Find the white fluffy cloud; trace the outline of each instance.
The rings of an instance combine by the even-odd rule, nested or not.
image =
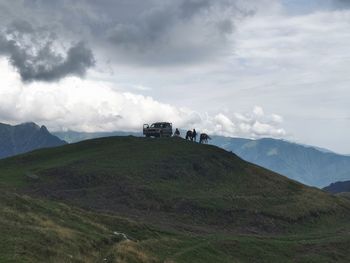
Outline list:
[[[239,113],[235,113],[230,117],[220,113],[209,119],[209,128],[203,128],[210,133],[226,136],[235,136],[255,138],[266,137],[275,137],[280,138],[286,136],[286,132],[283,128],[279,128],[283,121],[282,117],[276,114],[267,115],[261,107],[255,106],[252,113],[247,113],[243,114]]]
[[[221,113],[211,116],[207,114],[196,112],[187,108],[179,108],[157,101],[150,97],[124,91],[116,89],[112,83],[95,80],[84,80],[73,77],[67,78],[57,83],[39,83],[23,84],[18,74],[12,70],[7,61],[3,59],[0,63],[1,68],[0,77],[3,81],[0,91],[0,121],[14,123],[33,121],[46,125],[53,130],[102,131],[113,131],[117,130],[130,131],[139,131],[144,123],[159,121],[172,121],[176,127],[185,129],[196,128],[209,133],[230,136],[261,137],[269,136],[280,137],[285,135],[285,131],[279,127],[282,118],[277,115],[266,115],[261,107],[255,107],[251,114],[241,114],[237,113],[230,116]]]

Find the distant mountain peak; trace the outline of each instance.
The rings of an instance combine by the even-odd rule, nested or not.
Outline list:
[[[24,122],[26,123],[22,123],[18,125],[15,125],[16,128],[16,126],[19,127],[24,127],[33,128],[39,130],[40,128],[40,126],[33,122]]]
[[[24,123],[12,126],[8,124],[0,124],[0,158],[4,158],[38,149],[58,146],[66,144],[66,142],[51,134],[45,126],[40,126],[33,122]]]
[[[41,131],[49,132],[46,126],[42,125],[40,128]]]

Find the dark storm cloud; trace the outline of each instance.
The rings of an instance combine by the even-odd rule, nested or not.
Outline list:
[[[348,5],[349,7],[350,3],[350,0],[335,0],[336,3],[343,5]]]
[[[187,0],[162,3],[155,5],[147,10],[143,11],[140,15],[129,21],[117,22],[111,26],[107,32],[106,40],[120,61],[125,61],[133,63],[151,65],[175,65],[199,62],[203,60],[207,60],[219,54],[227,47],[228,39],[234,30],[234,18],[242,14],[238,10],[234,4],[235,1],[229,1]]]
[[[179,7],[181,16],[185,18],[190,18],[194,15],[198,13],[198,11],[200,11],[204,9],[206,9],[211,5],[209,0],[188,0],[186,1],[182,1],[182,2]]]
[[[337,9],[346,9],[350,8],[350,0],[330,0],[330,1],[334,8],[335,7]]]
[[[95,64],[94,56],[91,50],[87,48],[83,42],[79,42],[68,48],[65,55],[56,52],[54,46],[56,38],[54,34],[47,32],[45,28],[34,29],[31,24],[20,20],[12,23],[7,28],[0,36],[0,55],[7,57],[12,65],[19,73],[23,81],[56,81],[68,76],[84,76],[87,70]]]
[[[176,34],[170,31],[181,25],[193,26],[194,21],[192,19],[197,18],[199,23],[198,27],[193,29],[201,29],[203,30],[206,25],[208,31],[214,29],[223,34],[228,33],[227,26],[232,30],[232,21],[226,17],[220,18],[211,18],[210,16],[214,11],[210,12],[210,9],[219,8],[215,10],[217,16],[229,4],[225,1],[193,0],[184,0],[168,4],[157,5],[141,13],[134,19],[124,22],[116,22],[115,31],[111,30],[112,36],[109,38],[116,44],[126,44],[144,45],[150,42],[154,43],[162,40],[166,37],[170,37],[167,34],[171,33]],[[221,26],[226,23],[226,27]]]
[[[7,24],[19,17],[31,22],[36,32],[39,27],[45,27],[49,31],[55,33],[58,39],[78,42],[83,38],[94,50],[94,54],[98,54],[103,56],[113,63],[118,64],[137,64],[143,66],[153,66],[178,65],[208,61],[226,51],[230,46],[228,39],[234,34],[235,21],[254,12],[254,4],[258,0],[176,0],[103,0],[97,1],[93,0],[61,1],[32,0],[24,1],[17,0],[5,1],[0,1],[0,23]],[[25,25],[17,25],[18,31],[27,32],[32,29]],[[56,75],[47,73],[55,67],[50,63],[49,67],[45,66],[45,76]],[[78,64],[88,67],[92,65],[91,60],[87,59]],[[35,74],[36,70],[29,70],[29,76],[41,76],[41,74]],[[62,59],[57,56],[56,60],[61,62],[58,66],[61,70]]]

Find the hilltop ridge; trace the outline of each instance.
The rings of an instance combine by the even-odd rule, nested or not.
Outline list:
[[[211,144],[233,152],[243,159],[298,181],[304,184],[321,188],[326,186],[333,182],[340,181],[350,180],[350,156],[338,154],[326,149],[314,146],[300,144],[281,139],[263,138],[254,140],[250,139],[218,136],[212,136]],[[54,132],[53,134],[66,141],[72,143],[90,139],[115,136],[125,136],[132,135],[142,137],[142,132],[102,132],[92,133],[69,131],[64,132]],[[185,130],[180,132],[184,134]]]

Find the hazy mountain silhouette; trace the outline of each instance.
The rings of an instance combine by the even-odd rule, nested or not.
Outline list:
[[[322,149],[315,147],[302,145],[282,140],[268,138],[256,140],[237,138],[230,138],[214,136],[212,143],[225,149],[233,152],[245,160],[259,165],[286,176],[290,178],[312,186],[323,187],[328,185],[333,182],[350,180],[350,156],[341,155]]]
[[[6,124],[0,123],[0,158],[3,158],[31,151],[36,149],[52,147],[58,146],[66,144],[66,142],[51,134],[50,133],[45,126],[39,126],[34,123],[26,123],[18,125],[13,126]]]
[[[334,194],[348,192],[350,193],[350,181],[342,181],[344,182],[339,182],[333,183],[328,186],[322,189],[326,191]]]

